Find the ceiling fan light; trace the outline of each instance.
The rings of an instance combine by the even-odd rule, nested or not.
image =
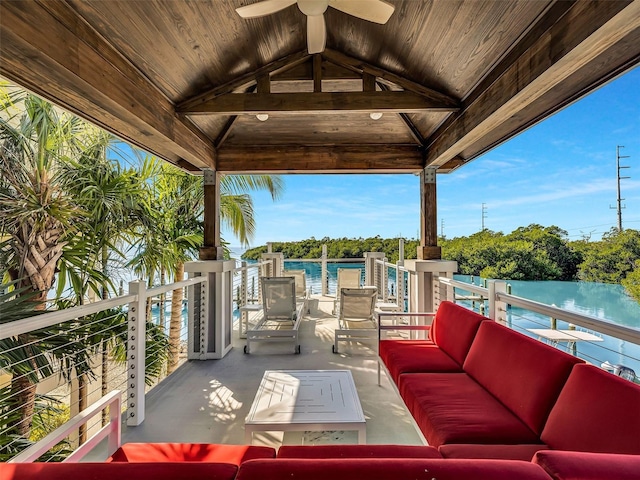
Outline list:
[[[381,112],[371,112],[369,115],[372,120],[379,120],[383,115],[383,113]]]
[[[313,16],[322,15],[326,10],[329,4],[329,0],[298,0],[297,3],[298,7],[302,13],[308,16]]]
[[[256,118],[260,121],[263,122],[269,119],[269,115],[265,113],[260,113],[262,114],[256,114]]]

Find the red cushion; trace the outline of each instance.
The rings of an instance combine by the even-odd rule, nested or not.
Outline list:
[[[379,345],[379,356],[386,366],[392,378],[397,385],[399,375],[403,373],[438,372],[462,372],[462,367],[436,345],[432,342],[427,340],[382,340]]]
[[[640,386],[612,374],[594,366],[585,364],[575,366],[550,414],[541,436],[542,440],[549,445],[552,449],[631,454],[640,454]]]
[[[241,445],[205,444],[175,443],[127,443],[117,449],[108,461],[120,462],[218,462],[239,465],[244,461],[259,458],[276,458],[275,448]]]
[[[439,453],[445,458],[489,459],[498,459],[530,461],[536,452],[548,449],[547,445],[533,444],[499,445],[475,444],[449,444],[441,445],[438,449]]]
[[[374,480],[434,480],[550,480],[540,466],[525,462],[500,460],[458,460],[434,459],[293,459],[253,460],[240,465],[237,480],[357,480],[363,479]]]
[[[439,304],[430,332],[430,338],[446,353],[461,366],[464,362],[480,324],[486,321],[491,322],[487,318],[461,306],[448,301],[444,301]]]
[[[504,444],[520,443],[531,444],[539,443],[538,437],[519,419],[465,373],[415,373],[400,375],[399,389],[402,397],[429,444],[436,447],[446,443],[471,443]]]
[[[582,360],[494,322],[482,322],[463,366],[466,373],[479,383],[515,414],[539,436],[547,417],[574,365]]]
[[[302,446],[292,446],[284,445],[279,448],[277,456],[279,458],[352,458],[442,458],[435,447],[428,446],[404,445],[324,445]]]
[[[535,455],[533,462],[539,465],[555,480],[640,480],[640,456],[631,455],[593,453],[561,451],[549,450],[540,452]]]
[[[191,480],[196,479],[219,480],[233,480],[238,470],[238,466],[221,463],[71,463],[0,463],[0,480],[123,480],[127,479],[144,480]]]

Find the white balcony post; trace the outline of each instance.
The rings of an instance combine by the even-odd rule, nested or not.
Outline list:
[[[129,285],[129,293],[137,295],[137,299],[128,305],[127,370],[127,426],[138,426],[144,421],[145,415],[145,363],[146,329],[146,284],[141,281],[131,281]]]
[[[378,267],[375,260],[384,260],[385,256],[384,252],[364,252],[365,274],[365,285],[370,286],[376,286],[380,288],[383,286],[376,284],[376,272]],[[380,294],[383,292],[379,292],[379,296]]]
[[[206,276],[207,281],[193,287],[190,292],[195,295],[193,308],[189,303],[189,337],[188,358],[202,360],[223,358],[232,348],[231,342],[233,315],[233,271],[235,267],[235,260],[190,261],[185,264],[185,271],[189,273],[189,277]],[[195,309],[195,304],[198,298],[200,299],[199,308]]]
[[[239,307],[247,305],[248,279],[247,262],[242,260],[241,265],[241,275],[240,296],[239,300],[240,304]]]
[[[434,297],[434,287],[438,277],[452,278],[457,269],[457,262],[444,260],[406,260],[405,264],[409,273],[409,283],[408,287],[409,295],[409,312],[429,312],[437,310],[439,299]]]
[[[284,254],[280,252],[274,253],[265,253],[261,255],[261,260],[264,262],[271,262],[266,269],[266,276],[279,277],[283,275],[284,267]]]
[[[321,268],[321,294],[324,296],[328,295],[328,280],[327,257],[327,247],[325,243],[322,247]]]
[[[402,269],[404,266],[404,258],[405,254],[404,249],[404,239],[400,237],[399,242],[399,255],[398,260],[396,266],[396,302],[401,311],[404,311],[405,281],[404,283],[404,272]]]
[[[487,284],[489,300],[489,317],[495,321],[504,325],[507,324],[506,314],[507,312],[506,303],[496,299],[496,293],[506,293],[507,289],[507,283],[503,280],[489,280]]]

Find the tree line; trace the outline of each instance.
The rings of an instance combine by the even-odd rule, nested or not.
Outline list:
[[[614,227],[597,242],[585,239],[570,241],[566,231],[556,226],[545,227],[536,223],[525,227],[521,227],[508,234],[486,230],[470,235],[450,239],[439,238],[443,259],[458,261],[458,273],[496,279],[517,280],[550,280],[594,282],[622,284],[635,299],[640,301],[640,231],[629,229],[620,231]],[[275,252],[282,252],[286,258],[320,258],[323,245],[327,245],[328,258],[362,258],[365,252],[384,252],[389,262],[395,263],[398,258],[398,238],[385,239],[377,236],[370,238],[310,239],[297,242],[274,242],[271,249]],[[405,240],[405,259],[416,258],[418,240]],[[268,250],[265,245],[245,251],[243,258],[256,260]]]

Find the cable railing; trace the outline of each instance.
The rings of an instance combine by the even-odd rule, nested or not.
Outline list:
[[[630,380],[640,382],[637,376],[640,371],[640,330],[608,321],[589,315],[561,308],[507,293],[507,284],[503,281],[489,281],[485,287],[447,278],[439,278],[441,295],[440,300],[456,301],[520,332],[558,348]]]
[[[208,282],[206,277],[197,277],[147,290],[143,282],[129,282],[129,294],[64,309],[44,313],[2,325],[0,329],[2,368],[0,379],[0,460],[10,460],[57,425],[87,408],[113,390],[120,391],[128,425],[138,425],[144,418],[144,394],[185,361],[188,332],[184,304],[175,305],[180,314],[176,322],[168,313],[166,325],[160,325],[158,311],[153,311],[152,305],[163,294],[173,291],[177,302],[184,288]],[[107,411],[81,424],[59,445],[45,456],[44,461],[58,461],[86,442],[110,421]]]

